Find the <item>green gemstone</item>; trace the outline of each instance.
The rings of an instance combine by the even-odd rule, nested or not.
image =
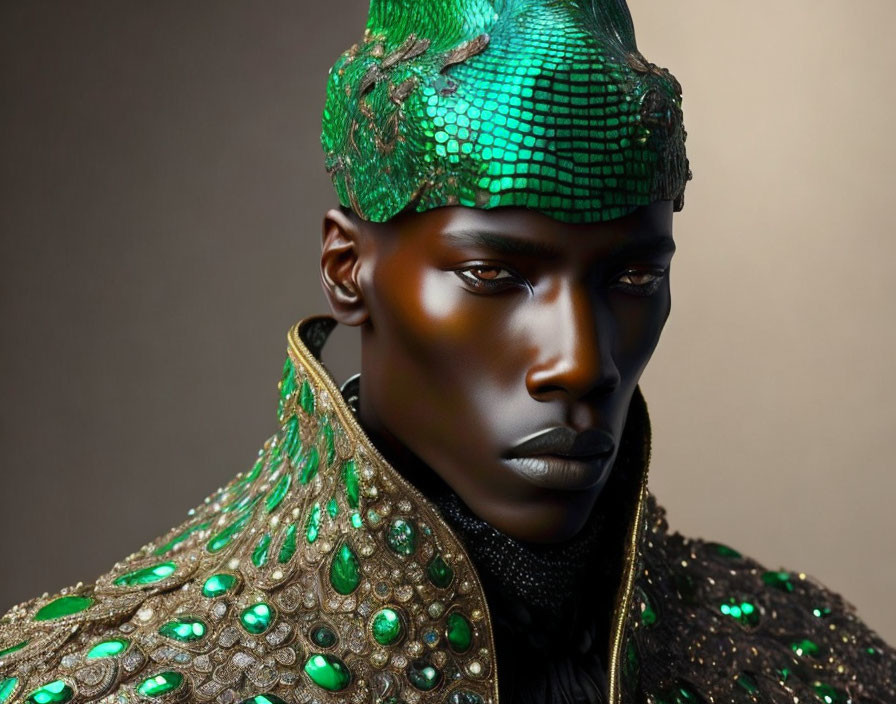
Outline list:
[[[703,704],[705,701],[689,683],[680,680],[676,685],[665,691],[658,699],[658,704]]]
[[[341,660],[328,654],[311,654],[304,666],[304,670],[315,684],[328,691],[340,691],[346,688],[351,680],[351,673]]]
[[[259,457],[248,474],[244,478],[242,483],[246,484],[250,483],[257,479],[260,474],[264,464],[264,457]]]
[[[792,577],[790,573],[785,571],[767,571],[762,576],[762,580],[766,585],[789,593],[794,591],[794,585],[792,581]]]
[[[738,559],[742,558],[742,554],[726,545],[719,543],[711,542],[706,544],[714,553],[721,557],[729,559]]]
[[[279,506],[288,492],[291,482],[292,474],[288,472],[283,475],[272,489],[268,495],[265,502],[267,512],[271,513]]]
[[[192,642],[200,639],[204,637],[207,631],[207,627],[201,620],[186,618],[178,618],[164,624],[160,627],[158,632],[165,637],[181,642]]]
[[[338,504],[335,498],[331,498],[328,502],[326,507],[329,514],[332,519],[334,519],[338,516],[339,510]]]
[[[299,404],[304,411],[310,415],[314,413],[315,401],[314,391],[307,379],[305,379],[302,384],[300,392]]]
[[[123,652],[128,648],[130,641],[126,639],[110,639],[97,644],[86,654],[86,659],[99,659],[117,656]]]
[[[448,642],[452,650],[459,653],[466,652],[470,648],[472,641],[472,627],[470,621],[462,614],[458,612],[451,612],[447,618],[445,634]]]
[[[24,640],[12,646],[0,651],[0,658],[4,657],[20,650],[24,648],[29,642],[29,640]]]
[[[442,678],[442,673],[425,659],[415,659],[408,665],[407,674],[408,679],[414,687],[423,691],[428,691],[433,689],[438,685]]]
[[[446,700],[446,704],[485,704],[481,696],[475,693],[465,690],[454,690]]]
[[[426,573],[431,583],[438,588],[446,588],[451,584],[454,574],[453,570],[444,560],[441,555],[437,553],[430,561],[427,566]]]
[[[812,611],[813,615],[818,618],[825,618],[829,617],[832,613],[831,609],[827,607],[815,607]]]
[[[789,678],[792,672],[789,668],[783,668],[776,671],[779,676],[780,683],[785,683]]]
[[[638,652],[633,639],[629,639],[626,649],[626,659],[624,665],[624,674],[628,682],[633,683],[637,681],[640,667]]]
[[[738,602],[733,598],[719,606],[722,614],[732,617],[744,626],[752,627],[758,625],[759,621],[759,613],[755,606],[749,602]]]
[[[92,597],[74,596],[63,596],[50,602],[37,611],[33,619],[35,621],[45,621],[60,618],[87,610],[96,602]]]
[[[217,553],[231,543],[235,536],[243,530],[252,518],[251,512],[247,507],[246,512],[212,538],[211,538],[206,547],[207,551],[211,553]]]
[[[644,589],[639,588],[638,591],[640,603],[640,617],[641,621],[644,626],[653,626],[658,621],[658,612],[652,600]]]
[[[397,554],[407,556],[412,555],[416,548],[416,531],[411,523],[401,518],[396,518],[390,525],[386,537],[386,542],[390,549]]]
[[[310,637],[313,643],[323,648],[329,648],[336,644],[338,639],[336,634],[333,630],[326,626],[318,626],[312,630]]]
[[[0,704],[5,704],[10,698],[18,683],[18,678],[14,677],[4,679],[0,679]]]
[[[280,394],[282,399],[286,399],[296,388],[296,379],[294,375],[294,370],[290,358],[287,358],[284,365],[280,385]]]
[[[284,449],[291,462],[296,464],[302,448],[299,420],[296,416],[292,416],[286,423],[284,445]]]
[[[301,472],[299,479],[300,483],[304,485],[309,483],[314,477],[317,474],[319,466],[319,452],[316,447],[312,447],[309,452],[307,457],[302,465]]]
[[[208,598],[215,598],[224,595],[233,589],[238,582],[238,578],[234,575],[226,573],[221,573],[210,576],[204,583],[202,589],[202,594]]]
[[[336,454],[333,429],[328,418],[322,426],[322,431],[325,442],[326,450],[326,466],[330,466],[335,459]]]
[[[748,693],[755,694],[759,692],[758,684],[755,678],[749,673],[743,672],[737,678],[736,682],[739,687]]]
[[[305,536],[308,543],[313,544],[316,540],[319,534],[321,515],[321,510],[319,502],[316,502],[313,506],[309,514],[306,524]]]
[[[864,652],[869,656],[876,659],[881,657],[884,653],[878,648],[872,646],[865,649]]]
[[[295,523],[290,523],[286,530],[284,539],[279,553],[278,560],[279,564],[284,564],[288,562],[296,552],[297,546],[297,540],[296,535],[297,531],[297,527]]]
[[[152,584],[165,580],[171,576],[176,572],[177,566],[175,562],[165,562],[128,573],[114,580],[114,584],[120,586],[138,586]]]
[[[270,534],[265,534],[259,541],[252,553],[251,558],[254,565],[259,568],[264,566],[268,560],[268,550],[271,542],[271,538]]]
[[[824,683],[817,682],[812,686],[818,699],[825,704],[848,704],[851,700],[847,693]]]
[[[351,516],[350,522],[353,527],[357,529],[363,527],[363,520],[358,511],[354,511]]]
[[[275,695],[268,693],[261,694],[242,701],[241,704],[286,704],[286,702]]]
[[[359,585],[361,580],[360,573],[360,562],[348,543],[343,542],[335,554],[331,563],[329,574],[331,584],[338,593],[345,595],[351,594]]]
[[[142,696],[150,698],[157,698],[162,696],[179,688],[184,681],[184,677],[181,673],[174,671],[166,671],[146,679],[138,685],[137,692]]]
[[[270,626],[274,618],[274,611],[266,602],[260,602],[243,610],[240,616],[241,623],[247,632],[257,635],[266,631]]]
[[[372,620],[371,628],[374,639],[382,645],[390,645],[398,641],[403,636],[404,628],[400,617],[397,611],[390,608],[383,608],[375,614]]]
[[[796,655],[801,656],[817,657],[821,651],[818,645],[808,639],[804,639],[804,640],[796,642],[791,645],[791,648]]]
[[[168,552],[181,543],[185,541],[194,533],[208,528],[210,524],[209,522],[205,522],[189,528],[178,535],[167,543],[157,548],[152,554],[155,556],[159,556]]]
[[[360,488],[355,461],[351,459],[343,463],[342,473],[348,505],[352,508],[358,508],[360,493]]]
[[[74,694],[73,690],[62,680],[55,680],[33,691],[25,701],[25,704],[61,704],[69,701],[73,698]]]

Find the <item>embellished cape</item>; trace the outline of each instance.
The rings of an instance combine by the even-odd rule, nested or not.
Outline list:
[[[253,465],[190,512],[186,521],[119,562],[97,580],[14,606],[0,621],[0,704],[88,702],[207,702],[257,704],[496,704],[521,672],[498,673],[506,645],[495,637],[502,607],[477,566],[483,536],[462,528],[457,516],[428,497],[385,461],[358,424],[351,406],[318,358],[335,320],[320,316],[305,319],[291,329],[278,406],[279,429],[265,443]],[[575,637],[579,649],[605,665],[606,682],[592,699],[616,704],[718,702],[806,702],[876,704],[896,703],[896,652],[858,619],[852,606],[803,574],[768,570],[729,547],[669,533],[663,512],[647,489],[650,431],[644,400],[638,392],[632,400],[618,463],[604,491],[609,509],[605,523],[607,567],[600,584],[583,584],[584,601],[594,602],[606,640]]]

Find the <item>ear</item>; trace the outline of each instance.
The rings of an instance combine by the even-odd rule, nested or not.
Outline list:
[[[322,250],[320,268],[322,285],[334,317],[338,322],[352,326],[360,325],[368,319],[368,312],[362,296],[359,281],[361,242],[362,237],[361,224],[357,219],[337,208],[328,210],[324,217],[322,236]]]

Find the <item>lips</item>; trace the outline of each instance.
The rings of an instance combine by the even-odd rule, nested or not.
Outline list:
[[[610,455],[616,446],[612,435],[600,428],[591,428],[578,433],[570,428],[563,426],[557,426],[536,433],[524,439],[503,455],[507,459],[552,455],[564,458],[584,461]]]

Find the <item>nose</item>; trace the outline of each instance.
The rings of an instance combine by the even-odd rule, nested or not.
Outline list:
[[[609,393],[619,385],[621,378],[612,353],[615,331],[610,313],[585,286],[570,283],[561,287],[553,300],[535,321],[537,344],[536,361],[527,372],[526,385],[531,396],[540,401],[563,400],[577,400],[589,395]]]

